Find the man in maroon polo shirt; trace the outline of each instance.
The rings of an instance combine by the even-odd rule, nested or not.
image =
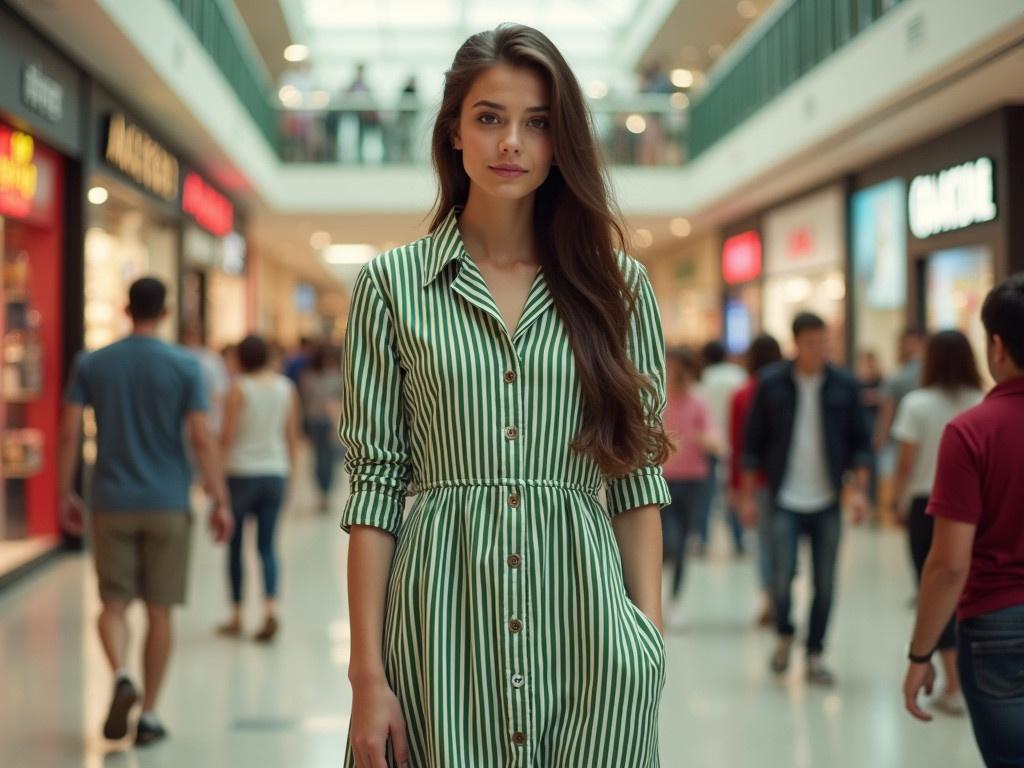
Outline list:
[[[921,721],[932,719],[917,703],[920,690],[930,693],[936,676],[930,658],[943,628],[955,606],[958,620],[958,665],[964,694],[981,754],[987,766],[1024,766],[1024,272],[1008,278],[989,293],[982,308],[982,320],[988,337],[987,352],[989,368],[997,384],[982,404],[958,416],[946,427],[940,448],[937,475],[927,512],[935,518],[934,539],[921,581],[916,624],[909,651],[910,664],[903,687],[907,710]]]

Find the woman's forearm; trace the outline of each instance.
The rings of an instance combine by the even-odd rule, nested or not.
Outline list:
[[[661,600],[662,544],[661,516],[659,508],[653,504],[619,514],[612,519],[612,525],[620,553],[627,592],[632,601],[661,629],[662,625]]]
[[[384,679],[382,646],[383,642],[383,626],[388,582],[396,541],[388,532],[369,526],[353,526],[350,535],[348,558],[348,595],[351,630],[351,653],[349,667],[349,678],[353,685],[366,681]]]

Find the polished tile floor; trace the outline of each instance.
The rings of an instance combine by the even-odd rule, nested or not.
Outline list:
[[[215,637],[212,628],[224,617],[224,552],[199,535],[192,565],[191,601],[177,619],[177,650],[159,709],[172,738],[144,752],[101,740],[100,733],[111,681],[93,629],[97,606],[94,578],[87,557],[70,555],[0,594],[0,765],[5,768],[194,767],[323,768],[340,765],[350,704],[345,667],[349,651],[344,590],[346,538],[336,527],[336,514],[324,518],[313,511],[302,481],[282,527],[283,631],[273,648]],[[912,617],[908,604],[912,589],[903,539],[896,531],[848,530],[843,550],[837,611],[831,632],[830,660],[840,682],[832,692],[806,688],[799,676],[800,661],[786,681],[775,681],[765,669],[773,638],[750,625],[756,603],[753,559],[734,561],[719,544],[707,559],[693,562],[687,586],[685,628],[668,636],[668,676],[661,716],[662,765],[666,767],[849,768],[966,768],[980,765],[967,720],[939,717],[928,726],[912,720],[902,709],[900,694],[904,644]],[[249,617],[253,629],[259,618],[255,599]],[[800,581],[797,592],[806,600],[806,585]]]

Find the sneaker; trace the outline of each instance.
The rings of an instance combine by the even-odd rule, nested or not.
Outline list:
[[[168,734],[162,725],[157,721],[148,721],[144,718],[140,718],[137,727],[135,742],[135,746],[140,747],[145,747],[166,738]]]
[[[113,696],[103,730],[104,737],[109,740],[118,740],[124,738],[128,731],[128,715],[138,699],[138,693],[132,682],[127,678],[119,678],[115,684]]]
[[[776,649],[771,658],[770,663],[770,667],[772,672],[777,675],[782,675],[788,670],[790,661],[790,654],[793,642],[792,637],[780,637]]]
[[[932,707],[937,711],[952,717],[961,717],[966,714],[966,706],[962,695],[959,691],[955,692],[945,691],[934,698],[931,703]]]
[[[819,654],[810,654],[807,656],[806,669],[806,678],[809,684],[825,687],[831,687],[835,685],[835,680],[834,676],[825,666]]]
[[[275,617],[271,616],[267,618],[262,629],[255,635],[253,639],[258,642],[265,643],[271,642],[279,629],[279,624]]]

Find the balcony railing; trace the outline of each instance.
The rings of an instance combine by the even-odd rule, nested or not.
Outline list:
[[[430,136],[437,107],[409,97],[389,102],[365,98],[347,98],[342,102],[316,105],[316,92],[301,105],[279,111],[280,156],[287,163],[330,163],[348,165],[422,164],[429,162]],[[594,127],[607,161],[621,165],[678,166],[687,160],[686,138],[688,122],[687,101],[664,94],[642,94],[633,97],[594,99],[590,103]],[[287,97],[297,100],[302,97],[292,91]]]
[[[807,73],[861,33],[883,15],[899,4],[902,0],[791,0],[788,5],[773,12],[772,20],[755,28],[711,75],[708,86],[695,102],[692,110],[689,146],[691,157],[697,157]]]

